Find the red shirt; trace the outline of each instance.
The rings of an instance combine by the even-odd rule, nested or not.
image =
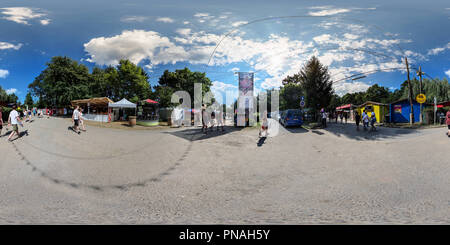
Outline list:
[[[446,115],[446,124],[449,125],[450,125],[450,111],[448,111]]]

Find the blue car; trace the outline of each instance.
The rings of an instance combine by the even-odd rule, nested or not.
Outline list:
[[[291,126],[300,126],[303,124],[302,111],[299,109],[287,109],[289,110],[282,111],[280,117],[280,122],[284,127]]]

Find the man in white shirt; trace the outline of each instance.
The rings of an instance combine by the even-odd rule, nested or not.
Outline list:
[[[369,127],[369,117],[365,111],[364,109],[362,120],[363,120],[364,129],[366,132],[368,125]]]
[[[80,134],[80,131],[78,127],[79,125],[80,114],[79,110],[79,106],[76,106],[75,110],[73,111],[72,120],[74,124],[73,130],[79,134]]]
[[[18,128],[18,123],[21,123],[20,116],[19,118],[19,114],[16,110],[16,106],[14,105],[12,106],[13,110],[10,112],[8,120],[8,126],[12,125],[13,130],[11,134],[9,135],[8,140],[11,141],[12,141],[11,139],[16,133],[19,139],[20,136]]]

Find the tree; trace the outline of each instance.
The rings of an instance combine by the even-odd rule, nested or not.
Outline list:
[[[300,107],[301,96],[303,96],[304,95],[302,87],[298,84],[292,83],[287,83],[287,84],[283,86],[280,90],[280,110],[293,109],[299,109]]]
[[[367,89],[365,97],[366,101],[370,101],[384,103],[388,103],[389,101],[389,90],[386,88],[377,84],[375,84],[373,85]]]
[[[135,101],[141,100],[148,99],[151,92],[151,88],[148,81],[149,77],[147,73],[140,67],[134,64],[128,60],[120,60],[119,64],[116,69],[117,69],[117,75],[113,72],[110,74],[109,79],[110,85],[113,85],[113,94],[111,95],[112,99],[117,100],[124,98]]]
[[[18,98],[13,92],[11,95],[10,93],[7,97],[7,102],[10,103],[17,104],[18,102]]]
[[[0,86],[0,102],[7,102],[8,100],[8,95],[4,89]]]
[[[299,73],[292,76],[287,77],[282,81],[286,84],[292,83],[296,84],[300,84],[304,92],[305,100],[306,107],[314,110],[312,111],[317,111],[321,108],[327,108],[330,104],[330,102],[334,93],[332,86],[332,82],[328,71],[328,67],[322,65],[318,59],[314,55],[302,68]]]
[[[165,70],[161,77],[159,78],[158,85],[154,87],[155,91],[155,95],[159,102],[162,107],[169,107],[174,105],[170,102],[172,94],[177,91],[187,91],[191,98],[191,105],[193,108],[194,102],[194,83],[202,83],[202,97],[206,93],[210,91],[212,84],[211,80],[207,77],[205,73],[198,72],[194,72],[190,71],[186,66],[184,69],[174,70],[176,71],[172,72]]]
[[[47,68],[41,72],[39,76],[28,86],[32,94],[40,98],[40,102],[50,106],[63,107],[68,106],[72,100],[88,98],[89,96],[89,71],[87,67],[67,57],[56,56],[51,59],[51,61],[47,63]]]
[[[28,108],[30,108],[34,107],[34,102],[32,98],[30,91],[29,93],[27,93],[24,103],[24,104],[28,106]]]

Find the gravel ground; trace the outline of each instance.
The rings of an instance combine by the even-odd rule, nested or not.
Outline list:
[[[421,224],[450,223],[450,139],[445,136],[445,129],[440,128],[416,130],[407,129],[379,128],[377,132],[356,131],[353,125],[331,124],[326,129],[308,130],[301,128],[280,128],[279,135],[258,141],[258,130],[253,128],[237,129],[228,126],[225,132],[210,132],[206,135],[200,134],[200,128],[166,128],[154,130],[124,130],[89,126],[80,136],[68,129],[70,123],[65,119],[43,118],[27,124],[20,130],[28,130],[21,139],[8,143],[5,136],[0,138],[0,224],[255,224]]]

